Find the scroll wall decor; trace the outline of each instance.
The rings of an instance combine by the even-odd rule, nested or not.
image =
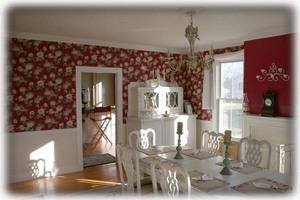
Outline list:
[[[260,75],[256,75],[256,77],[259,82],[263,82],[266,79],[271,82],[272,81],[277,81],[281,78],[283,81],[287,81],[291,78],[290,77],[287,73],[286,75],[285,72],[283,68],[279,68],[274,64],[276,63],[271,63],[273,64],[269,67],[269,71],[265,70],[266,69],[261,69],[262,76]]]

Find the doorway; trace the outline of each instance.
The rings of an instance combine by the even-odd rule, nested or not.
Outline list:
[[[83,72],[81,74],[82,96],[82,123],[83,131],[82,129],[83,139],[83,157],[87,157],[107,153],[111,155],[115,156],[116,139],[115,100],[115,74],[109,73],[89,73]]]
[[[84,135],[83,128],[83,121],[84,117],[82,107],[83,109],[82,100],[82,87],[83,83],[82,76],[84,73],[97,74],[101,74],[112,75],[114,80],[114,100],[115,104],[113,108],[114,117],[115,119],[114,123],[115,131],[114,129],[115,135],[113,145],[115,145],[119,142],[123,142],[122,115],[122,69],[120,68],[93,67],[82,66],[76,66],[76,105],[77,109],[76,110],[78,138],[78,159],[79,163],[83,163],[83,142],[85,142],[86,135]],[[106,103],[102,101],[102,104],[98,97],[96,104],[100,105]]]

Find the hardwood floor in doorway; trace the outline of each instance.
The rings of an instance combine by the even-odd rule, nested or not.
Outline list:
[[[114,156],[116,156],[116,142],[115,136],[111,137],[110,137],[112,144],[107,141],[103,138],[102,138],[96,146],[96,147],[93,148],[93,145],[91,148],[89,144],[85,144],[83,148],[83,156],[85,157],[99,154],[103,154],[108,153]]]

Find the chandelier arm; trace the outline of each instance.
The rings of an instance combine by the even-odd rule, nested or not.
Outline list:
[[[189,54],[185,56],[188,58],[181,59],[180,57],[180,61],[176,61],[173,57],[168,56],[166,59],[166,65],[173,71],[179,71],[180,67],[185,66],[188,68],[188,73],[190,73],[191,69],[195,69],[201,64],[204,69],[208,69],[208,70],[212,69],[213,63],[215,61],[214,59],[212,43],[211,45],[209,53],[209,57],[206,59],[201,53],[199,58],[198,59],[196,54],[195,56],[194,47],[196,39],[201,40],[199,39],[198,26],[194,27],[193,24],[193,14],[196,12],[192,10],[192,11],[185,12],[190,15],[190,25],[187,26],[185,30],[185,36],[187,39],[189,43]],[[171,60],[172,57],[174,60]]]

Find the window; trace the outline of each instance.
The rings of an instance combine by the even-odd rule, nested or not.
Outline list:
[[[219,68],[217,76],[220,79],[216,81],[220,84],[217,91],[217,105],[218,105],[217,109],[218,123],[217,121],[218,132],[222,133],[226,130],[232,130],[232,137],[238,137],[238,138],[242,137],[242,110],[243,88],[243,80],[244,70],[243,61],[231,61],[229,62],[220,62],[218,66]]]
[[[94,86],[93,84],[93,93],[94,105],[97,106],[102,106],[103,101],[103,97],[102,93],[103,95],[102,89],[103,91],[103,86],[101,81],[97,82],[96,82]]]

